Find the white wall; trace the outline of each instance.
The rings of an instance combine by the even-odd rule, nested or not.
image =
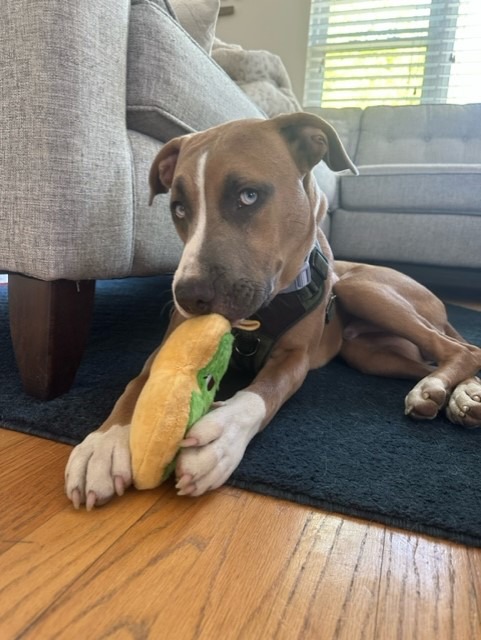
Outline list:
[[[228,43],[239,44],[248,49],[267,49],[279,55],[282,59],[290,76],[295,93],[302,105],[310,4],[310,0],[221,0],[221,6],[234,6],[235,10],[234,15],[219,18],[216,32],[218,37]]]

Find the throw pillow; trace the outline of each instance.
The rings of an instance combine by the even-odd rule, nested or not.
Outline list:
[[[210,55],[214,38],[217,19],[220,7],[220,0],[169,0],[180,23],[183,27],[209,55]]]

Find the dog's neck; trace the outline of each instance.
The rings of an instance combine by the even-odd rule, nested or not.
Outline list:
[[[328,289],[326,292],[326,282],[329,271],[329,262],[322,252],[317,242],[309,256],[309,282],[300,287],[292,283],[293,289],[287,288],[280,292],[267,306],[260,309],[250,319],[259,322],[259,328],[255,331],[245,331],[241,329],[234,329],[235,343],[232,358],[237,367],[251,373],[257,373],[262,367],[276,341],[290,328],[319,305],[326,295],[330,295],[326,308],[326,321],[328,321],[333,309],[332,303],[333,297]],[[306,277],[298,275],[295,282],[301,279]],[[304,266],[301,271],[305,271]]]
[[[309,253],[304,262],[297,276],[292,283],[280,291],[279,291],[278,295],[298,291],[308,285],[312,280],[312,276],[310,264],[311,254],[315,247],[316,248],[320,249],[319,243],[316,240],[316,243]]]
[[[311,282],[312,278],[310,266],[308,257],[305,261],[300,271],[294,281],[289,285],[285,288],[279,291],[278,295],[283,294],[289,293],[300,290]]]

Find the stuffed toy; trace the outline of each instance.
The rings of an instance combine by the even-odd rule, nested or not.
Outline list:
[[[232,350],[233,339],[230,322],[219,314],[209,314],[188,319],[175,329],[158,352],[152,364],[149,377],[137,401],[131,425],[130,444],[134,485],[139,489],[150,489],[158,486],[169,476],[175,467],[175,459],[181,442],[190,428],[209,410],[229,362]]]

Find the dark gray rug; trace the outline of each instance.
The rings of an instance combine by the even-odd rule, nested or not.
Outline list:
[[[345,514],[352,515],[481,547],[481,430],[468,430],[452,425],[442,417],[430,422],[417,422],[403,416],[403,400],[412,382],[364,376],[336,360],[323,369],[311,373],[300,391],[283,407],[270,426],[255,438],[230,483],[242,488]],[[69,443],[76,443],[104,419],[126,384],[140,369],[147,356],[159,342],[166,325],[170,281],[164,277],[98,283],[95,315],[90,343],[72,392],[48,403],[32,400],[23,394],[16,371],[8,331],[6,286],[0,286],[0,349],[0,424],[19,431]],[[449,307],[450,317],[454,325],[472,342],[481,345],[481,314],[457,307]]]

